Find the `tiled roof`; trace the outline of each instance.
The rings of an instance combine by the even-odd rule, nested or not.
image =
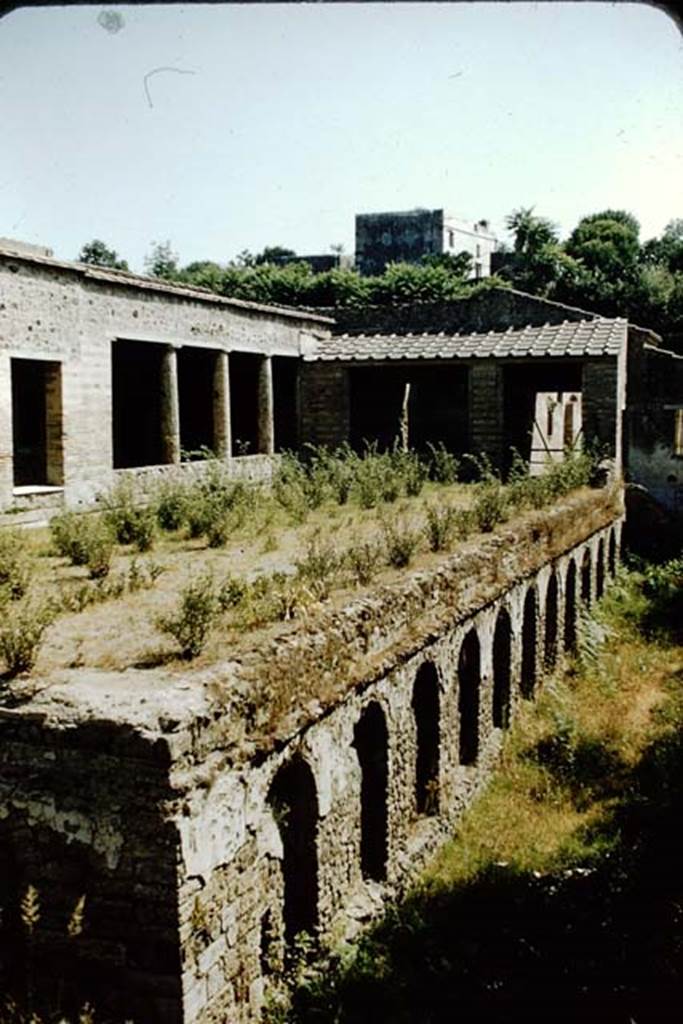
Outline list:
[[[320,341],[305,358],[309,361],[336,361],[369,362],[403,360],[428,360],[533,357],[574,357],[618,355],[627,338],[627,321],[621,318],[615,319],[596,318],[588,321],[567,322],[495,332],[462,334],[438,333],[406,334],[344,334]]]

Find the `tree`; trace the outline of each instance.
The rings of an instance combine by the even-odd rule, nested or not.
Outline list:
[[[264,248],[262,252],[254,257],[254,264],[259,265],[268,263],[269,264],[281,265],[283,262],[296,260],[297,255],[294,250],[277,245],[275,246],[268,246]]]
[[[636,275],[640,255],[639,224],[633,216],[625,211],[606,210],[601,213],[593,214],[581,219],[566,244],[565,249],[568,254],[581,262],[584,267],[590,272],[603,275],[609,279],[633,279]]]
[[[534,215],[534,207],[520,208],[512,212],[506,219],[506,228],[514,235],[514,250],[517,255],[526,256],[537,252],[545,245],[558,242],[557,228],[550,220]]]
[[[423,255],[421,262],[423,266],[441,267],[449,271],[456,276],[464,279],[470,276],[472,269],[472,255],[466,251],[462,251],[456,254],[446,253],[428,254]]]
[[[145,268],[148,274],[155,277],[167,280],[177,279],[179,275],[178,256],[172,249],[170,239],[162,243],[153,242],[150,252],[145,258]]]
[[[644,263],[665,265],[671,272],[683,271],[683,219],[678,218],[672,220],[667,224],[661,237],[650,240],[643,245],[642,252],[642,259]]]
[[[115,250],[109,248],[104,242],[99,239],[93,239],[91,242],[84,244],[77,258],[78,262],[90,265],[94,265],[119,270],[129,271],[127,262],[119,258]]]

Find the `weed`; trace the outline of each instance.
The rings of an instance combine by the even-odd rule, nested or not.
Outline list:
[[[0,531],[0,601],[3,595],[13,601],[20,599],[26,594],[32,573],[32,568],[25,537],[20,531],[12,529]]]
[[[340,567],[340,560],[339,555],[334,546],[328,541],[323,541],[319,533],[315,533],[308,540],[304,556],[296,562],[297,578],[304,583],[317,598],[321,600],[327,597]]]
[[[50,532],[53,545],[58,555],[68,558],[72,565],[85,565],[88,559],[87,542],[87,528],[85,528],[85,517],[72,512],[64,512],[53,517],[50,521]]]
[[[5,609],[2,625],[0,625],[0,652],[5,662],[7,676],[11,678],[22,672],[28,672],[34,666],[45,631],[55,618],[55,610],[51,603],[44,602],[39,604],[26,602],[22,602]]]
[[[431,552],[448,551],[458,535],[460,519],[460,511],[451,505],[440,505],[429,504],[426,508],[426,516],[425,533]]]
[[[181,528],[187,522],[189,497],[187,485],[181,483],[166,481],[160,485],[156,495],[156,516],[159,527],[163,530],[172,532]]]
[[[213,579],[210,575],[205,575],[192,581],[182,590],[179,605],[174,615],[160,616],[156,622],[158,629],[171,635],[179,645],[182,657],[188,660],[197,657],[204,647],[210,629],[214,623],[219,610],[219,606]]]
[[[479,483],[473,507],[473,517],[479,530],[483,532],[491,532],[495,526],[507,519],[508,505],[504,487],[496,478],[489,478]]]
[[[104,510],[105,519],[112,529],[118,543],[124,545],[134,543],[138,516],[138,496],[136,492],[134,483],[130,478],[123,476],[110,489],[99,496],[99,501]]]
[[[372,582],[379,570],[383,561],[384,551],[380,544],[370,541],[360,541],[350,546],[345,553],[344,560],[350,571],[354,582],[358,585],[364,586]]]
[[[87,557],[86,563],[89,577],[94,580],[101,579],[107,576],[110,572],[114,546],[114,539],[110,531],[104,522],[99,520],[90,524],[90,529],[86,532],[85,542]]]
[[[385,540],[388,563],[395,568],[400,568],[408,566],[419,547],[421,538],[421,532],[415,528],[410,522],[403,517],[395,515],[382,517],[380,521]]]
[[[456,456],[447,450],[443,442],[436,444],[428,441],[427,446],[429,454],[428,459],[430,479],[444,485],[450,485],[457,481],[460,468],[460,463]]]

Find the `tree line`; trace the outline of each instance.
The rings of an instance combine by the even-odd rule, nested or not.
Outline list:
[[[683,336],[683,219],[670,220],[660,237],[641,242],[638,219],[626,211],[609,209],[583,217],[564,242],[560,240],[557,227],[550,220],[535,213],[533,208],[518,208],[505,220],[512,244],[500,246],[496,258],[496,274],[479,282],[470,280],[471,260],[469,254],[425,256],[420,264],[391,263],[380,276],[361,276],[355,269],[340,266],[317,274],[290,249],[271,245],[256,255],[246,250],[224,264],[209,260],[194,261],[182,267],[169,241],[153,243],[144,263],[147,274],[162,279],[206,288],[221,295],[264,303],[319,307],[354,307],[457,300],[482,289],[504,285],[609,316],[623,316],[668,336]],[[81,262],[127,271],[126,261],[97,238],[83,247],[78,257]]]

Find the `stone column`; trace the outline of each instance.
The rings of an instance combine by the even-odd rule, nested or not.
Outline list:
[[[268,356],[263,356],[260,361],[258,373],[258,453],[272,455],[274,451],[274,398],[273,389],[272,358]]]
[[[163,350],[161,369],[161,443],[162,461],[166,464],[180,464],[179,397],[178,390],[177,356],[176,349],[171,345],[166,345]]]
[[[470,369],[469,394],[470,449],[473,454],[487,453],[495,468],[502,467],[504,445],[503,400],[503,379],[501,367],[492,360],[483,361],[472,364]]]
[[[230,403],[229,357],[227,352],[221,351],[216,354],[213,378],[213,439],[214,450],[217,457],[225,459],[230,457],[232,449]]]

